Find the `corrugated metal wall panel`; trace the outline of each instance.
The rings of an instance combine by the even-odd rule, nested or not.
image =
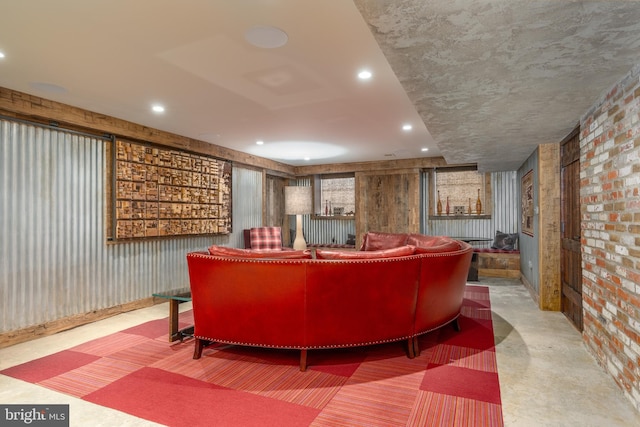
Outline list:
[[[430,225],[433,235],[443,235],[455,237],[466,237],[489,238],[491,235],[491,219],[458,219],[454,220],[450,219],[434,219],[430,221]]]
[[[345,244],[349,233],[355,235],[355,220],[311,219],[310,216],[303,216],[303,228],[307,243],[320,244],[329,244],[333,243],[340,244]],[[295,224],[294,220],[291,224]]]
[[[244,243],[243,230],[262,226],[262,205],[263,191],[262,172],[254,170],[237,167],[234,166],[232,176],[233,190],[233,232],[230,237],[229,246],[240,248],[244,248]]]
[[[0,304],[0,333],[37,325],[69,316],[106,308],[149,297],[154,292],[188,286],[188,275],[185,254],[190,251],[204,249],[213,243],[226,244],[241,235],[245,224],[235,224],[233,236],[190,237],[123,243],[107,243],[105,234],[106,184],[106,145],[112,142],[89,136],[0,119]],[[261,186],[255,183],[262,178],[260,173],[234,168],[233,203],[242,213],[246,209],[252,212],[249,222],[260,224],[261,218]],[[234,221],[243,222],[235,216]]]
[[[519,231],[518,211],[518,207],[520,203],[519,190],[517,183],[517,171],[509,171],[507,172],[495,172],[491,174],[491,178],[493,205],[492,219],[494,230],[498,230],[507,233],[515,233]]]

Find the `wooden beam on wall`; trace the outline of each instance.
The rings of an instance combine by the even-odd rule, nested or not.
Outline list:
[[[561,310],[561,283],[560,268],[561,246],[560,223],[561,219],[560,212],[560,145],[556,143],[539,145],[539,168],[538,172],[539,182],[539,213],[538,218],[539,224],[539,269],[540,273],[539,284],[539,308],[543,310],[557,311]]]

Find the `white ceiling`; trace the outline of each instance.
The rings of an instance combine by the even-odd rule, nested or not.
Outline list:
[[[0,0],[0,53],[0,86],[297,166],[437,156],[443,155],[449,163],[478,163],[482,170],[514,170],[541,144],[561,140],[599,96],[640,61],[640,1],[422,0],[117,0]],[[244,33],[256,25],[281,28],[289,38],[283,47],[261,48],[248,44]],[[365,67],[374,73],[369,81],[359,81],[355,75]],[[166,111],[160,115],[150,112],[154,103],[164,104]],[[405,122],[414,125],[410,133],[400,129]]]

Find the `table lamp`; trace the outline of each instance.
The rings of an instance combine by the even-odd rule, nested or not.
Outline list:
[[[310,186],[285,186],[285,214],[296,215],[296,234],[293,246],[294,249],[299,250],[305,250],[307,246],[304,237],[302,223],[302,214],[310,214],[312,211],[312,194]]]

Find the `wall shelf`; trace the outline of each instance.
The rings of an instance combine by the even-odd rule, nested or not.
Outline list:
[[[478,215],[470,214],[472,215],[434,215],[429,217],[430,220],[462,220],[483,219],[491,219],[491,215],[484,214]]]
[[[355,220],[355,215],[350,215],[334,216],[316,215],[312,215],[312,219],[317,220]]]

